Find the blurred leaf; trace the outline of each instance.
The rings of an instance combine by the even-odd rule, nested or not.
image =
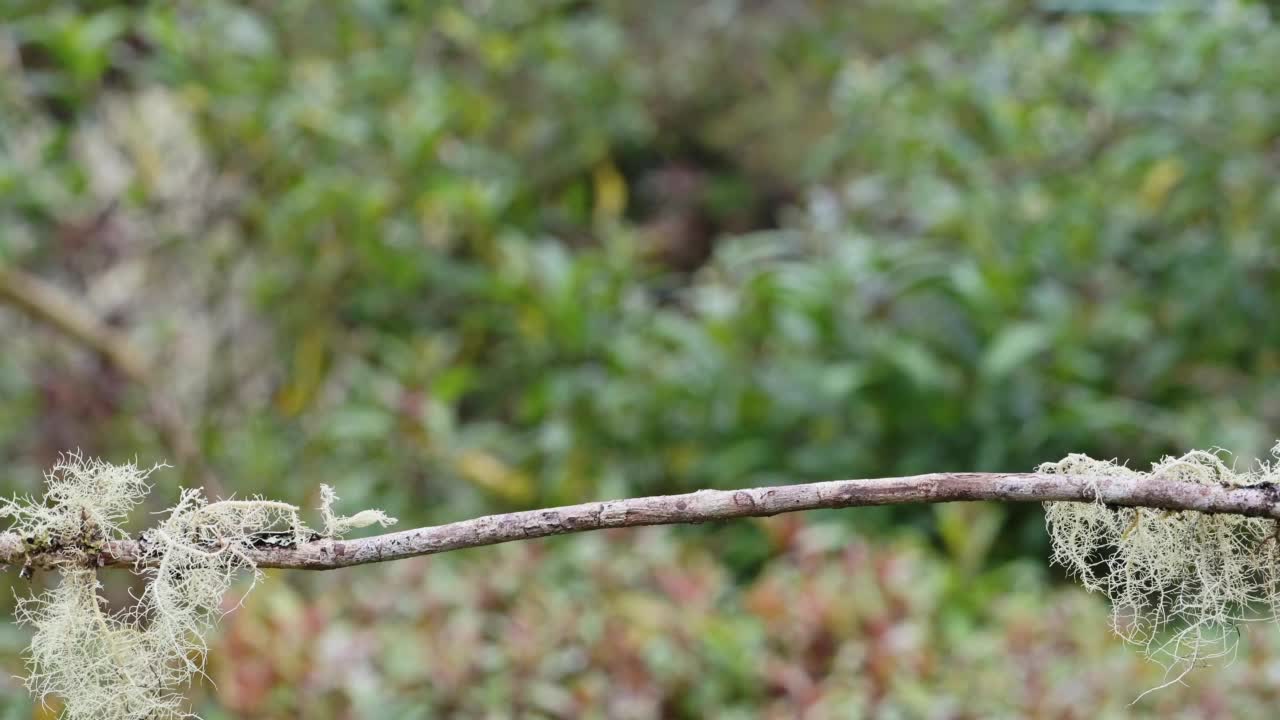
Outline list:
[[[962,574],[971,574],[982,567],[1007,517],[1003,507],[993,503],[951,503],[934,506],[934,513],[937,520],[937,529],[947,553],[957,565]]]
[[[1166,158],[1155,164],[1146,174],[1143,180],[1140,192],[1141,199],[1148,209],[1154,211],[1159,209],[1163,205],[1168,194],[1182,179],[1186,172],[1184,166],[1178,158]]]
[[[627,201],[627,187],[625,178],[621,175],[613,164],[607,162],[596,166],[593,172],[593,178],[595,202],[594,210],[596,222],[611,220],[618,218],[625,209]]]
[[[981,372],[990,378],[997,379],[1007,375],[1030,360],[1036,355],[1052,346],[1054,338],[1050,329],[1043,325],[1028,323],[1010,325],[1002,330],[987,347],[981,362]]]
[[[462,478],[507,501],[518,504],[528,503],[534,496],[535,491],[531,478],[493,455],[480,450],[465,450],[458,455],[454,463]]]

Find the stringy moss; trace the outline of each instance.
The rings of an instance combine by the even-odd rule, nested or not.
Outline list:
[[[122,720],[189,717],[181,689],[201,672],[206,648],[203,637],[224,612],[221,601],[237,574],[244,570],[259,578],[249,552],[261,543],[294,544],[321,537],[302,522],[296,506],[260,498],[208,502],[198,490],[185,490],[164,521],[143,536],[136,572],[149,580],[135,608],[114,613],[104,611],[93,555],[106,541],[127,539],[121,524],[147,494],[149,470],[70,455],[63,456],[47,476],[48,489],[40,502],[28,498],[0,499],[0,517],[10,518],[9,530],[23,538],[30,553],[54,550],[82,554],[82,562],[63,569],[60,584],[43,594],[19,600],[18,619],[36,628],[28,657],[28,688],[41,698],[60,697],[68,720]],[[1173,683],[1198,663],[1234,655],[1241,621],[1280,618],[1280,527],[1273,519],[1111,506],[1098,503],[1045,503],[1054,561],[1065,566],[1090,590],[1103,592],[1112,600],[1115,632],[1171,671]],[[1159,462],[1147,474],[1078,454],[1040,467],[1039,472],[1134,480],[1152,478],[1208,485],[1247,486],[1280,482],[1280,443],[1273,451],[1277,461],[1246,472],[1233,471],[1213,452],[1195,451]],[[375,509],[344,518],[331,510],[338,497],[330,487],[321,486],[324,537],[337,537],[354,528],[396,521]]]
[[[61,698],[67,720],[122,720],[189,717],[180,689],[201,673],[206,648],[203,637],[223,613],[221,601],[240,570],[259,577],[248,551],[265,540],[294,544],[319,536],[302,523],[296,506],[261,498],[208,502],[198,490],[185,490],[164,521],[143,535],[142,553],[135,571],[149,580],[135,607],[115,613],[104,612],[99,582],[89,554],[105,542],[127,538],[120,524],[149,491],[148,473],[132,464],[117,466],[72,454],[64,456],[47,476],[48,490],[39,504],[29,498],[0,501],[0,516],[13,518],[9,530],[26,538],[30,550],[73,549],[85,553],[84,566],[64,569],[58,586],[42,594],[19,600],[18,619],[36,628],[28,656],[28,688],[43,700],[51,695]],[[349,518],[335,515],[331,507],[337,496],[323,485],[321,511],[328,538],[354,528],[396,522],[380,511],[368,510]]]
[[[1280,612],[1280,593],[1277,585],[1278,529],[1276,520],[1235,515],[1108,506],[1102,503],[1045,503],[1054,561],[1066,567],[1088,590],[1106,593],[1113,605],[1113,628],[1125,640],[1141,647],[1147,656],[1167,668],[1170,683],[1178,681],[1197,664],[1234,656],[1239,638],[1237,626],[1246,621],[1275,620]],[[1216,452],[1194,451],[1179,457],[1167,457],[1145,474],[1116,464],[1077,454],[1039,467],[1040,472],[1127,479],[1155,478],[1207,485],[1249,486],[1280,481],[1280,464],[1265,463],[1250,471],[1238,472],[1226,465]],[[1272,453],[1280,460],[1280,443]]]

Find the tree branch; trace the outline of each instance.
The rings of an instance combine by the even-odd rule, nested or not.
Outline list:
[[[736,490],[704,490],[687,494],[615,500],[487,516],[438,526],[413,529],[352,540],[323,539],[293,547],[263,547],[250,553],[257,567],[326,570],[562,534],[638,526],[697,523],[819,509],[963,501],[1040,502],[1067,501],[1232,514],[1280,519],[1280,488],[1268,483],[1244,487],[1198,484],[1150,478],[1139,479],[1032,473],[938,473],[906,477],[825,482]],[[139,547],[135,541],[110,542],[97,560],[104,566],[133,565],[138,558]],[[0,533],[0,563],[26,562],[20,537]],[[29,558],[34,567],[51,567],[67,561],[66,556],[46,555]]]
[[[63,333],[80,344],[99,354],[123,375],[141,388],[154,417],[154,425],[163,443],[175,454],[177,462],[185,468],[192,468],[209,491],[218,496],[227,496],[226,489],[204,461],[193,430],[174,403],[157,389],[151,364],[124,336],[118,333],[70,294],[36,276],[13,267],[0,266],[0,302],[6,302]]]
[[[104,357],[126,377],[138,383],[148,383],[150,376],[150,368],[145,358],[121,336],[67,293],[37,277],[15,268],[0,266],[0,300],[10,303],[33,317],[53,327]]]

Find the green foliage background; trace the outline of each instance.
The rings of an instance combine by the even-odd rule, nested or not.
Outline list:
[[[319,482],[334,483],[351,506],[381,505],[411,524],[604,497],[940,470],[1024,470],[1072,451],[1145,463],[1192,447],[1225,447],[1244,463],[1267,454],[1280,419],[1280,282],[1280,37],[1265,5],[1221,1],[1165,11],[1159,3],[901,2],[321,2],[10,2],[0,19],[0,260],[70,290],[154,360],[154,385],[193,429],[204,466],[231,489],[316,505]],[[1051,579],[1038,509],[972,506],[864,511],[494,549],[325,577],[275,576],[229,619],[196,708],[207,717],[1009,717],[1246,716],[1275,705],[1277,646],[1271,629],[1255,629],[1238,665],[1126,707],[1161,676],[1107,636],[1104,607]],[[76,447],[107,458],[174,459],[145,392],[74,342],[0,306],[0,481],[7,492],[34,491],[56,451]],[[157,508],[202,476],[186,466],[165,473]],[[12,682],[0,690],[12,718],[33,712]],[[22,633],[6,629],[7,669],[16,673]]]

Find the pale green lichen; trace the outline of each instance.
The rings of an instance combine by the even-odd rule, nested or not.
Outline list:
[[[326,536],[341,536],[354,529],[362,528],[377,524],[382,527],[386,527],[396,523],[396,518],[390,517],[383,511],[375,509],[366,509],[350,517],[334,515],[331,507],[340,499],[329,485],[321,485],[321,504],[320,509],[325,527],[324,532]]]
[[[1238,640],[1237,626],[1246,621],[1275,620],[1280,613],[1278,526],[1276,520],[1232,515],[1063,502],[1046,504],[1047,524],[1053,547],[1053,561],[1067,567],[1089,590],[1105,593],[1113,604],[1113,624],[1116,632],[1169,670],[1170,682],[1176,682],[1197,664],[1234,656]],[[1155,478],[1206,485],[1268,487],[1280,480],[1280,465],[1265,463],[1250,471],[1238,472],[1227,466],[1216,452],[1194,451],[1179,457],[1167,457],[1145,474],[1111,462],[1075,455],[1039,467],[1040,472],[1135,480]],[[1272,453],[1280,458],[1280,444]]]
[[[115,465],[73,454],[64,454],[46,476],[46,492],[40,502],[28,497],[0,500],[0,518],[10,517],[9,531],[15,533],[36,550],[52,546],[79,545],[126,537],[121,524],[127,520],[129,513],[149,492],[148,476],[155,469],[141,470],[135,464]]]
[[[147,471],[130,464],[117,466],[73,454],[63,457],[48,476],[48,489],[42,502],[20,499],[0,503],[0,515],[13,518],[9,529],[28,539],[32,551],[54,549],[84,554],[84,562],[64,569],[58,586],[39,595],[19,601],[18,618],[35,629],[28,657],[28,688],[42,699],[56,695],[62,702],[67,720],[121,720],[188,717],[181,688],[202,672],[205,634],[224,613],[222,599],[241,570],[258,577],[249,551],[269,537],[277,542],[301,543],[317,535],[302,523],[296,506],[260,498],[208,502],[197,489],[182,491],[179,502],[157,527],[145,533],[136,572],[147,578],[146,588],[133,608],[115,613],[105,612],[91,555],[107,541],[126,539],[121,524],[148,492]],[[376,522],[386,526],[396,521],[379,511],[365,511],[350,518],[335,516],[330,506],[337,499],[332,490],[323,486],[321,510],[329,537]]]

